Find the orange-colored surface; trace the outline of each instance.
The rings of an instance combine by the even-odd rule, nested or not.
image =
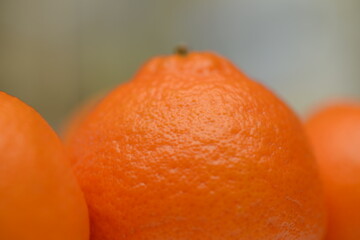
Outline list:
[[[73,138],[73,134],[77,131],[77,129],[82,123],[85,118],[102,98],[104,95],[103,91],[102,93],[93,96],[80,105],[71,113],[69,117],[64,123],[60,130],[60,135],[64,142],[67,142],[68,140]]]
[[[314,148],[320,167],[325,187],[325,191],[328,202],[329,214],[329,227],[326,240],[360,240],[360,104],[348,103],[334,105],[328,106],[320,110],[311,117],[306,124],[307,130]]]
[[[101,101],[85,120],[69,144],[69,149],[75,161],[74,169],[86,196],[90,212],[92,240],[134,239],[197,239],[286,240],[321,240],[325,229],[325,213],[320,184],[314,159],[310,151],[300,121],[287,106],[263,86],[250,80],[227,60],[214,54],[203,52],[154,58],[144,65],[133,80],[120,86]]]
[[[64,154],[63,146],[57,136],[44,120],[30,107],[19,100],[4,93],[0,92],[0,222],[0,240],[86,240],[89,236],[88,218],[87,209],[83,195],[76,181],[67,158]]]

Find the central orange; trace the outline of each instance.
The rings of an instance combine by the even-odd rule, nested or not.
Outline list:
[[[131,81],[120,86],[103,99],[83,121],[67,144],[73,158],[75,172],[85,193],[90,212],[92,240],[138,239],[210,239],[273,240],[278,239],[295,240],[321,240],[324,234],[325,224],[325,213],[317,168],[299,120],[287,106],[265,87],[251,80],[224,58],[212,53],[203,52],[183,53],[174,55],[154,58],[144,65]]]

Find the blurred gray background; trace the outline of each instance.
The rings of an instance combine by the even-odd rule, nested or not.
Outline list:
[[[129,79],[144,61],[155,55],[171,53],[177,43],[187,43],[193,50],[213,50],[229,58],[250,76],[271,88],[300,114],[305,113],[312,106],[326,99],[333,98],[360,98],[360,0],[354,0],[155,0],[141,1],[131,0],[0,0],[0,90],[18,97],[38,110],[56,129],[76,105],[97,93],[113,87]]]

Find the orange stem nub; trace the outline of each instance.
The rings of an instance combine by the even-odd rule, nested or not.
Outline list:
[[[174,52],[176,52],[174,53],[180,56],[186,56],[188,53],[188,47],[186,45],[182,44],[180,45],[179,45],[176,47]]]

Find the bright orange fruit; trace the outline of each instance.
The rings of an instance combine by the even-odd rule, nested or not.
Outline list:
[[[53,131],[37,112],[19,100],[4,93],[0,92],[0,180],[0,240],[87,240],[89,236],[89,222],[85,200],[73,173],[68,159],[65,154],[62,144]]]
[[[307,131],[313,146],[320,168],[321,175],[325,186],[325,194],[327,198],[329,213],[329,227],[326,240],[356,240],[360,239],[360,145],[360,103],[340,103],[327,106],[312,115],[306,124]]]
[[[316,165],[306,139],[301,123],[291,110],[273,94],[261,85],[251,80],[224,58],[209,52],[194,52],[154,58],[143,66],[133,80],[120,86],[103,99],[86,118],[68,144],[74,160],[74,168],[88,202],[91,222],[91,240],[136,239],[235,239],[250,240],[299,239],[318,240],[322,239],[325,227],[325,209]]]

